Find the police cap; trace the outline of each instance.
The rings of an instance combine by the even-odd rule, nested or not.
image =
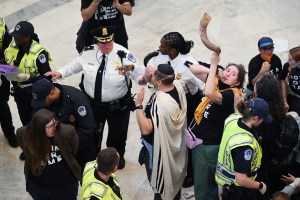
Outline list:
[[[111,26],[105,26],[107,27],[102,27],[95,29],[90,32],[99,43],[107,43],[112,41],[114,37],[114,32],[116,28],[117,27]]]
[[[34,28],[32,24],[30,22],[26,21],[20,21],[15,27],[13,32],[9,34],[16,39],[19,39],[25,36],[30,36],[34,34]]]
[[[39,109],[44,107],[44,103],[46,98],[50,93],[53,90],[54,86],[52,82],[45,78],[43,78],[39,80],[32,85],[32,97],[31,106],[35,109]]]

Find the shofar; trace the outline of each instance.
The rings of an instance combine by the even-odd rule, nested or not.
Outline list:
[[[211,19],[211,18],[208,13],[205,13],[202,18],[201,17],[199,29],[200,37],[204,45],[209,49],[219,54],[221,53],[221,51],[220,47],[216,45],[209,41],[208,37],[207,36],[207,27]]]

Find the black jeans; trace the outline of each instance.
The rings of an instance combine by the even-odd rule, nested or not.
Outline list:
[[[11,112],[7,101],[4,101],[0,100],[0,122],[2,130],[6,138],[10,138],[15,137],[15,129],[13,125]]]
[[[27,184],[27,189],[26,187],[27,192],[31,195],[34,200],[75,200],[77,199],[78,187],[78,182],[76,181],[59,185],[49,186],[43,186],[40,184],[35,183],[29,180]]]

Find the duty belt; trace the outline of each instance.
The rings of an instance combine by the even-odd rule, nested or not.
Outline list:
[[[218,162],[216,168],[219,173],[232,180],[235,180],[235,173],[233,173],[228,170],[223,166],[219,163]],[[251,178],[252,177],[254,177],[257,173],[257,169],[253,171],[248,174],[246,175]]]
[[[88,96],[91,103],[91,105],[95,106],[95,108],[100,110],[102,112],[110,112],[118,110],[123,110],[128,106],[126,102],[127,98],[130,97],[127,93],[125,96],[121,98],[114,101],[106,102],[100,102],[96,103],[93,98],[92,98]]]

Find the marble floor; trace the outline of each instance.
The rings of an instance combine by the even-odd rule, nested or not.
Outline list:
[[[158,49],[160,39],[166,32],[178,31],[188,40],[193,40],[195,44],[190,53],[195,59],[208,62],[211,53],[201,42],[198,32],[200,18],[206,12],[211,15],[212,20],[208,28],[208,37],[222,48],[221,64],[225,65],[229,62],[243,63],[246,67],[251,58],[258,53],[257,42],[260,37],[267,36],[272,37],[276,43],[275,52],[281,58],[283,63],[287,61],[287,49],[300,45],[299,33],[300,29],[300,1],[287,0],[283,1],[273,0],[264,1],[256,0],[247,1],[225,0],[182,0],[178,1],[170,0],[135,0],[136,4],[133,10],[133,15],[125,18],[129,40],[129,48],[141,62],[148,52]],[[53,59],[52,68],[57,69],[70,62],[77,54],[75,46],[76,33],[81,24],[80,1],[72,0],[0,0],[0,16],[6,18],[7,24],[11,30],[19,20],[28,20],[33,23],[36,31],[39,35],[41,44],[51,53]],[[154,198],[147,180],[144,167],[140,166],[137,161],[140,148],[139,133],[134,113],[132,113],[129,129],[125,158],[126,162],[126,168],[117,172],[121,187],[121,191],[125,200],[149,200]],[[19,160],[20,148],[12,149],[8,144],[0,128],[0,199],[27,200],[31,198],[25,190],[25,186],[23,170],[23,162]],[[17,128],[21,126],[15,103],[11,97],[10,104],[13,116],[14,126]],[[77,87],[80,80],[80,75],[75,75],[70,78],[58,81],[63,84],[68,84]],[[193,192],[193,187],[183,190],[183,192]],[[138,90],[138,86],[134,85],[134,93]]]

